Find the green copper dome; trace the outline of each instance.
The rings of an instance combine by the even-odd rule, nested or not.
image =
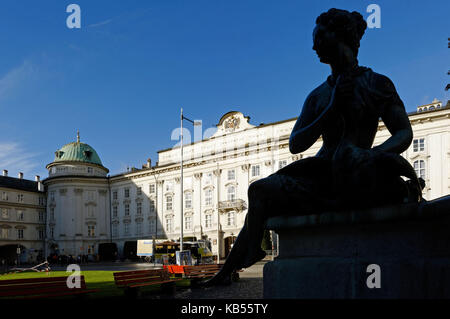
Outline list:
[[[103,166],[99,156],[95,150],[90,145],[76,141],[78,142],[73,142],[65,145],[55,152],[55,156],[54,163],[59,162],[81,162],[95,164]]]

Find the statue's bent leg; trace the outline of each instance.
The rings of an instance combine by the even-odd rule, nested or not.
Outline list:
[[[270,176],[269,177],[253,182],[248,189],[249,206],[244,225],[239,234],[220,272],[207,283],[214,284],[229,280],[233,271],[244,268],[248,268],[256,262],[265,257],[265,253],[261,248],[261,244],[263,236],[265,222],[269,214],[271,207],[271,196],[277,195],[276,188],[278,184],[273,182],[276,180]]]

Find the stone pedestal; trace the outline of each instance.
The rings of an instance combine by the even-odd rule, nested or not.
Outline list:
[[[266,264],[264,268],[264,298],[332,299],[337,298],[450,298],[450,195],[435,200],[418,204],[407,204],[396,206],[383,207],[360,211],[337,212],[295,217],[279,217],[268,219],[266,227],[279,235],[279,256],[273,261]],[[372,263],[380,266],[380,288],[368,288],[367,278],[373,274],[371,269],[368,273],[367,269]]]

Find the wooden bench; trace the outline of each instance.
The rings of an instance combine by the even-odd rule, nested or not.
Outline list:
[[[99,291],[95,289],[87,289],[83,274],[80,278],[80,288],[69,288],[67,284],[67,277],[47,277],[23,279],[0,280],[0,298],[48,298],[71,295],[75,295],[82,296],[88,293]]]
[[[116,285],[120,288],[124,288],[124,294],[128,297],[137,297],[139,293],[139,289],[143,287],[150,286],[161,286],[161,290],[165,293],[174,294],[176,290],[176,281],[181,279],[174,279],[170,278],[169,272],[165,269],[150,269],[152,270],[126,271],[113,273]]]
[[[206,265],[184,266],[184,277],[191,280],[191,286],[196,286],[200,281],[204,279],[208,279],[212,277],[217,273],[218,273],[221,268],[224,264],[204,264]],[[238,272],[233,272],[231,276],[232,281],[239,281],[239,274],[237,273],[243,270],[239,270]]]

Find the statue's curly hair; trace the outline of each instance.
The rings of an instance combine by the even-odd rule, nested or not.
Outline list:
[[[360,41],[367,27],[367,24],[362,15],[356,11],[350,12],[346,10],[333,8],[318,16],[316,20],[316,24],[321,25],[333,32],[345,43],[357,54],[360,45]]]

